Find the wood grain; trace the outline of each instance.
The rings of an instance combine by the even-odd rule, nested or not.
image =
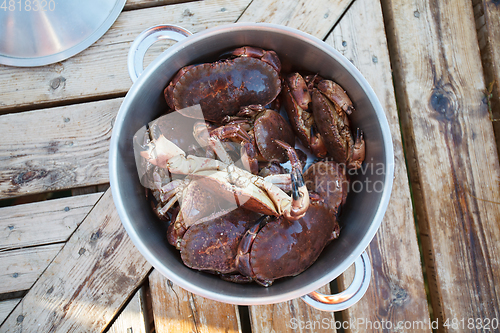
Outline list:
[[[107,332],[110,333],[149,333],[149,330],[147,328],[145,318],[146,314],[144,312],[145,307],[144,303],[145,301],[143,293],[143,288],[140,288],[133,296]]]
[[[357,0],[327,38],[326,42],[338,50],[358,68],[374,90],[385,111],[391,131],[395,155],[395,171],[393,187],[387,211],[379,229],[368,250],[373,269],[369,289],[361,301],[344,312],[344,320],[358,322],[379,322],[383,321],[395,323],[403,320],[429,322],[429,315],[414,221],[407,173],[392,79],[390,63],[380,2],[376,0]],[[352,281],[353,271],[350,270],[338,278],[342,290]],[[359,325],[351,327],[351,332],[366,332],[370,326]],[[427,325],[425,329],[413,330],[421,332],[430,331]],[[369,331],[375,332],[384,330],[380,327]]]
[[[336,332],[336,325],[334,313],[322,311],[313,308],[298,298],[290,301],[267,305],[252,306],[250,313],[252,332],[278,332],[282,333],[303,332]],[[326,285],[316,291],[326,294],[330,294],[330,286]]]
[[[48,245],[23,249],[0,252],[0,266],[2,269],[0,272],[0,279],[2,282],[0,285],[0,294],[5,293],[26,290],[30,288],[59,252],[64,244],[52,244]]]
[[[263,22],[284,25],[309,33],[321,39],[325,38],[339,18],[354,0],[279,0],[275,1],[263,0],[253,0],[243,14],[238,20],[238,22]]]
[[[127,0],[127,1],[124,7],[124,10],[130,10],[142,8],[160,6],[176,4],[186,2],[197,1],[201,1],[199,0]]]
[[[473,0],[474,9],[474,13],[484,75],[486,86],[485,98],[489,100],[492,121],[496,138],[497,151],[500,156],[500,22],[498,18],[500,17],[500,7],[498,1],[490,0]]]
[[[127,55],[132,41],[145,29],[155,25],[168,23],[179,25],[194,33],[218,25],[234,22],[241,14],[248,4],[250,0],[206,0],[123,12],[107,33],[93,45],[77,55],[62,62],[47,66],[31,68],[19,68],[4,66],[0,66],[0,113],[62,103],[68,103],[72,101],[93,98],[115,97],[126,93],[132,84],[127,72]]]
[[[96,194],[85,195],[46,201],[22,205],[0,208],[0,251],[4,251],[10,249],[60,242],[65,242],[87,215],[102,195],[102,193],[94,193]]]
[[[109,181],[108,166],[108,160],[109,142],[111,138],[111,131],[114,119],[121,103],[121,99],[108,100],[40,110],[29,112],[4,115],[0,116],[0,130],[3,134],[0,139],[0,158],[3,162],[0,167],[0,198],[4,198],[81,186],[105,183]]]
[[[217,332],[240,332],[238,307],[234,305],[218,302],[201,297],[186,291],[179,287],[163,276],[155,269],[149,277],[152,299],[153,310],[156,332],[198,332],[202,333]]]
[[[0,301],[0,324],[4,321],[21,300],[21,298],[14,298],[16,299],[11,299],[3,301]]]
[[[400,110],[416,213],[422,244],[434,314],[443,323],[448,320],[499,318],[500,298],[498,287],[500,280],[500,231],[497,224],[500,219],[500,170],[492,126],[484,96],[485,84],[483,76],[471,2],[455,3],[451,4],[446,1],[415,1],[411,3],[399,0],[384,0],[383,5],[386,18],[391,58]],[[439,331],[457,331],[452,328],[446,329],[442,325]]]
[[[1,332],[93,332],[103,330],[137,287],[145,278],[151,267],[133,245],[121,224],[117,213],[114,207],[110,190],[109,189],[67,242],[64,247],[0,328]]]

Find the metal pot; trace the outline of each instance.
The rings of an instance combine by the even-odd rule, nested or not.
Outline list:
[[[300,31],[279,25],[246,23],[220,26],[192,35],[183,28],[172,26],[157,26],[144,31],[132,45],[129,55],[129,72],[134,83],[122,104],[113,127],[109,159],[111,189],[116,207],[124,227],[137,248],[156,269],[176,284],[189,291],[210,299],[233,304],[252,305],[275,303],[300,297],[309,304],[322,310],[335,311],[345,309],[360,299],[367,289],[371,274],[371,267],[365,249],[377,231],[385,213],[392,187],[394,170],[394,155],[390,131],[383,109],[371,87],[356,68],[344,57],[334,49],[318,39]],[[282,61],[284,71],[308,70],[334,80],[345,88],[357,109],[351,116],[353,128],[359,127],[364,131],[366,143],[366,158],[362,169],[351,178],[353,186],[340,216],[341,236],[327,246],[317,261],[304,272],[295,277],[278,280],[268,288],[253,284],[242,285],[224,281],[215,276],[190,269],[183,264],[177,252],[165,242],[166,230],[157,220],[146,199],[137,174],[132,146],[132,139],[135,132],[150,121],[162,115],[166,107],[163,91],[174,74],[183,66],[194,63],[210,61],[223,52],[244,45],[250,45],[276,51]],[[328,283],[344,272],[354,262],[356,269],[355,278],[350,287],[343,293],[331,296],[319,294],[313,291]],[[147,49],[158,39],[173,39],[179,41],[163,53],[141,74],[143,57]]]

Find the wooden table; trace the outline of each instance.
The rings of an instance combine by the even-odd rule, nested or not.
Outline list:
[[[117,21],[104,36],[84,52],[54,65],[28,69],[0,66],[0,318],[0,332],[232,332],[299,332],[365,331],[429,332],[438,325],[440,331],[499,331],[500,309],[500,170],[494,128],[500,136],[500,22],[499,0],[448,1],[442,0],[210,0],[179,3],[169,0],[129,0]],[[186,292],[156,272],[137,251],[120,224],[108,186],[108,149],[114,118],[131,83],[126,70],[126,55],[133,39],[148,26],[164,23],[178,24],[193,32],[236,21],[245,22],[272,22],[297,28],[324,40],[345,55],[368,79],[385,109],[393,137],[396,167],[392,196],[383,223],[368,249],[373,268],[370,287],[363,299],[349,310],[334,314],[313,310],[300,300],[261,306],[236,306],[215,302]],[[342,289],[352,276],[351,269],[322,290]],[[160,46],[151,49],[148,62],[163,50]]]

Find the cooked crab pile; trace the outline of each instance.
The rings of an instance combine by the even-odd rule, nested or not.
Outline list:
[[[277,279],[300,274],[315,262],[327,244],[339,236],[340,229],[337,219],[348,193],[347,170],[360,168],[366,151],[362,131],[357,129],[354,136],[348,116],[355,111],[352,102],[341,86],[316,74],[282,73],[280,59],[274,51],[243,46],[224,55],[219,61],[188,66],[180,69],[165,89],[165,98],[170,109],[165,116],[153,121],[140,139],[140,153],[136,156],[137,168],[143,170],[141,181],[148,189],[147,193],[157,217],[168,224],[167,241],[178,250],[185,265],[191,268],[220,275],[225,280],[237,282],[255,282],[268,287]]]

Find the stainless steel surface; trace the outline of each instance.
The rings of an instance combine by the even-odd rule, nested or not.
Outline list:
[[[23,67],[40,66],[57,62],[68,58],[84,50],[96,41],[112,26],[124,7],[126,0],[66,0],[62,1],[48,0],[18,0],[4,2],[5,6],[0,9],[0,64]]]
[[[327,295],[319,293],[315,291],[301,297],[309,305],[323,311],[329,311],[331,312],[344,310],[350,307],[359,301],[365,294],[370,282],[371,274],[371,266],[367,252],[363,252],[362,255],[355,260],[355,275],[351,284],[347,289],[340,293],[332,295]]]
[[[161,40],[172,40],[178,42],[193,34],[184,28],[172,25],[159,25],[157,26],[151,27],[142,32],[134,41],[129,50],[128,57],[128,68],[129,76],[134,83],[143,71],[144,58],[147,51],[153,44]]]
[[[377,231],[388,205],[394,175],[394,155],[389,126],[383,110],[373,90],[355,67],[337,51],[320,40],[298,30],[271,24],[240,23],[218,27],[195,34],[172,46],[150,64],[131,88],[124,100],[115,121],[110,147],[109,165],[111,188],[116,207],[124,226],[135,245],[152,265],[171,280],[183,288],[208,298],[228,303],[253,305],[274,303],[293,299],[310,293],[333,280],[348,268],[363,252]],[[166,227],[158,222],[144,196],[144,189],[139,182],[132,147],[133,135],[140,128],[163,113],[166,108],[163,91],[172,76],[183,66],[203,61],[210,61],[223,52],[242,45],[250,45],[275,50],[281,58],[284,71],[308,70],[337,81],[349,94],[356,108],[351,117],[353,128],[360,127],[365,134],[367,152],[363,171],[351,177],[353,184],[370,183],[372,188],[358,188],[350,193],[340,218],[342,229],[340,237],[327,246],[317,261],[303,273],[295,277],[279,280],[267,288],[254,284],[240,285],[224,281],[215,276],[195,271],[184,266],[177,251],[167,244],[165,239]]]

